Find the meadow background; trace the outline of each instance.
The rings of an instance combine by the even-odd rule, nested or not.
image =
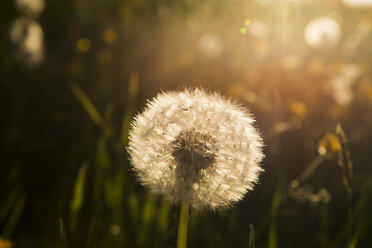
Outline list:
[[[187,0],[63,0],[7,0],[0,3],[0,247],[176,247],[179,207],[169,205],[167,201],[148,193],[137,181],[131,170],[126,149],[128,129],[132,118],[159,91],[182,89],[187,86],[198,86],[227,95],[248,108],[255,116],[265,144],[264,172],[255,190],[230,209],[217,212],[191,213],[188,237],[188,247],[372,247],[372,13],[371,0],[209,0],[205,1]]]

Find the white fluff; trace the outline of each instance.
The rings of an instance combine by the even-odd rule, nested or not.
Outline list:
[[[254,119],[241,107],[217,94],[208,94],[201,89],[161,93],[148,103],[143,112],[134,118],[129,136],[129,145],[128,149],[133,167],[143,185],[147,186],[153,193],[165,195],[171,202],[187,204],[198,210],[208,208],[213,209],[229,207],[232,202],[239,201],[248,190],[252,190],[262,169],[259,165],[263,157],[262,148],[263,144],[261,138],[253,125]]]

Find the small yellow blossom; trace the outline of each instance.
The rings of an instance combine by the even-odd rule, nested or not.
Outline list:
[[[307,109],[306,105],[301,102],[297,101],[291,101],[289,105],[289,110],[294,114],[301,120],[305,118],[307,113]]]
[[[330,133],[326,133],[323,137],[319,142],[318,147],[318,151],[320,155],[324,155],[329,158],[333,158],[337,157],[338,153],[341,148],[341,145],[339,140],[334,134]]]

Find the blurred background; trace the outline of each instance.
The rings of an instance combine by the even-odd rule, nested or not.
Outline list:
[[[198,86],[227,95],[248,108],[255,116],[265,144],[264,172],[255,190],[230,209],[217,212],[191,213],[188,237],[188,247],[372,247],[372,74],[372,0],[173,0],[88,0],[8,0],[0,2],[0,219],[0,247],[176,247],[179,208],[156,196],[149,194],[136,180],[131,170],[125,148],[131,119],[159,91],[183,89],[188,86]]]

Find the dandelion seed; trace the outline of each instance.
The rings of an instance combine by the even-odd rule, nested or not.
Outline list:
[[[40,15],[44,9],[45,5],[44,1],[42,0],[15,0],[16,5],[17,9],[26,14],[32,17],[36,17]]]
[[[252,190],[262,169],[259,164],[263,158],[262,149],[262,140],[253,125],[254,121],[250,115],[242,108],[217,94],[210,94],[198,89],[179,92],[170,92],[160,94],[148,103],[144,111],[135,117],[130,134],[129,151],[134,170],[137,174],[142,184],[146,186],[154,193],[165,195],[171,202],[190,206],[197,210],[208,208],[213,209],[229,207],[232,203],[240,200],[248,190]]]
[[[371,7],[372,5],[372,0],[343,0],[344,3],[349,6],[354,7]]]
[[[320,47],[329,48],[335,46],[338,42],[341,36],[341,30],[340,26],[333,18],[327,17],[320,17],[322,18],[317,18],[311,21],[306,27],[304,32],[304,36],[306,43],[310,46],[314,48],[322,48]]]
[[[326,87],[330,94],[337,104],[341,106],[345,106],[349,104],[353,100],[354,94],[352,88],[356,81],[356,79],[363,73],[359,65],[353,64],[346,64],[343,68],[340,74],[329,81]]]
[[[10,33],[9,35],[11,40],[17,48],[17,59],[23,63],[29,66],[35,66],[39,65],[43,62],[44,58],[43,30],[39,23],[35,21],[24,18],[18,18],[11,27]]]

